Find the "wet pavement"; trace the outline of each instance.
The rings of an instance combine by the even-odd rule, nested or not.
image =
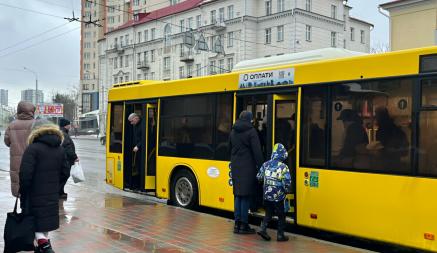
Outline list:
[[[76,185],[70,180],[65,188],[68,193],[68,201],[60,201],[60,229],[50,234],[53,246],[56,251],[64,253],[77,252],[85,253],[90,252],[158,252],[304,252],[343,253],[362,252],[366,251],[310,238],[298,235],[290,234],[290,241],[281,243],[275,241],[265,242],[256,235],[236,235],[232,233],[233,221],[225,218],[191,211],[167,205],[163,202],[147,196],[124,192],[107,185],[104,181],[104,149],[96,139],[79,138],[74,139],[81,162],[87,181]],[[2,234],[7,212],[12,211],[14,200],[10,194],[10,186],[8,168],[8,150],[1,141],[0,146],[0,225]],[[3,248],[4,243],[1,235],[0,248]],[[271,236],[275,239],[275,231],[270,231]]]

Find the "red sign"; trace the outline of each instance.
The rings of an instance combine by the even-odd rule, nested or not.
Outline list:
[[[51,117],[63,117],[63,104],[41,104],[37,106],[37,114],[44,116]]]

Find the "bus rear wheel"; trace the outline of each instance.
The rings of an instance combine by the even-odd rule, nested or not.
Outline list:
[[[194,176],[191,172],[184,170],[177,172],[172,181],[171,194],[171,201],[174,205],[185,208],[190,209],[195,209],[198,204],[198,189],[196,180]]]

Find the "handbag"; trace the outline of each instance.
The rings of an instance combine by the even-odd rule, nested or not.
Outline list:
[[[7,213],[7,217],[5,226],[4,231],[4,241],[5,245],[4,249],[4,253],[13,253],[21,251],[34,251],[35,226],[35,220],[33,216],[29,214],[26,210],[28,210],[28,205],[25,205],[21,213],[17,213],[17,208],[18,198],[17,196],[13,212]]]
[[[73,179],[74,183],[77,183],[85,181],[85,177],[81,166],[78,161],[72,166],[71,171],[71,175]]]

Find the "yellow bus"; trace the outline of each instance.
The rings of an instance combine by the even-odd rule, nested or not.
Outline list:
[[[287,221],[297,225],[437,252],[437,200],[437,83],[437,47],[424,48],[378,54],[286,64],[279,66],[237,71],[225,74],[170,81],[139,81],[116,84],[110,89],[108,98],[106,174],[107,183],[121,189],[146,192],[159,198],[168,199],[180,207],[193,208],[197,205],[233,211],[232,176],[229,167],[228,136],[237,116],[243,110],[252,110],[266,160],[271,152],[274,143],[282,142],[290,152],[289,166],[293,177],[293,194],[287,195],[290,206]],[[139,153],[132,153],[133,132],[127,118],[133,111],[141,116],[142,144]]]

